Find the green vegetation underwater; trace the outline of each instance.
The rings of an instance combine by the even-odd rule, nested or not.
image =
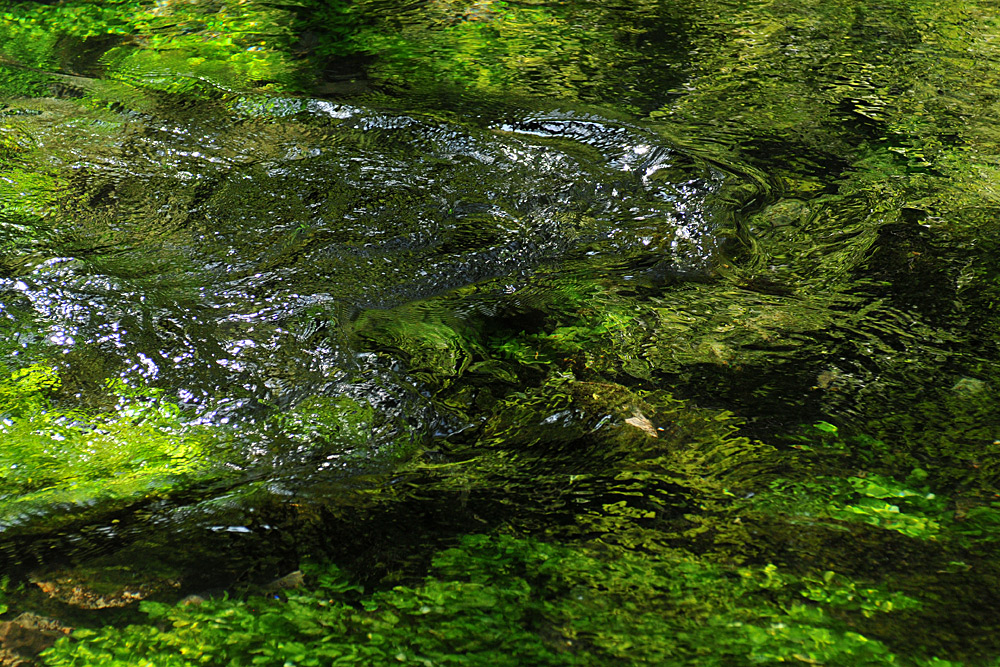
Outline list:
[[[0,665],[150,666],[505,665],[1000,665],[1000,13],[983,0],[1,0],[0,21]]]

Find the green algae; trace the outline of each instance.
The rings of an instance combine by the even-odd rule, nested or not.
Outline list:
[[[88,75],[98,74],[111,80],[134,83],[165,92],[182,92],[234,86],[281,87],[293,85],[289,51],[294,37],[288,11],[263,5],[250,7],[244,2],[153,3],[130,1],[102,3],[58,3],[51,5],[23,2],[7,8],[1,40],[14,47],[6,49],[5,65],[48,71]],[[89,69],[95,61],[99,64],[96,71]]]
[[[812,661],[835,665],[878,664],[948,665],[942,660],[902,661],[884,645],[855,632],[834,611],[857,608],[867,615],[902,612],[916,604],[911,598],[875,588],[860,588],[829,573],[819,580],[800,580],[775,568],[723,568],[676,551],[650,556],[635,554],[606,555],[592,549],[570,548],[506,536],[469,535],[456,547],[436,553],[431,577],[419,584],[370,594],[349,583],[336,568],[312,566],[307,571],[315,589],[310,592],[291,591],[283,601],[252,598],[244,602],[220,600],[184,607],[145,604],[144,609],[152,619],[170,623],[170,628],[159,632],[151,626],[131,626],[120,630],[76,631],[81,648],[64,639],[46,655],[47,664],[139,664],[151,658],[164,665],[195,665],[208,659],[214,662],[317,665],[344,662],[439,664],[664,664],[757,664],[770,661]],[[804,602],[817,599],[831,611]]]
[[[160,399],[161,391],[139,392],[116,382],[108,385],[113,397],[118,398],[116,409],[105,414],[56,408],[48,398],[61,384],[54,368],[35,364],[14,372],[0,384],[0,404],[5,420],[2,432],[4,469],[0,505],[0,518],[6,531],[32,523],[32,519],[41,515],[47,531],[80,520],[79,514],[104,515],[212,474],[224,460],[212,445],[212,437],[184,427],[177,405]]]
[[[510,662],[546,664],[753,664],[797,661],[824,664],[993,664],[1000,649],[990,603],[996,582],[998,416],[995,122],[995,18],[982,3],[633,3],[629,5],[435,2],[401,12],[387,3],[243,7],[237,3],[96,3],[18,4],[5,15],[0,87],[43,113],[56,103],[40,99],[66,88],[84,96],[74,110],[96,127],[123,96],[148,112],[150,91],[213,101],[270,124],[294,103],[219,91],[325,89],[316,72],[342,64],[383,91],[371,99],[396,106],[477,108],[470,97],[512,104],[610,105],[645,122],[704,160],[768,175],[764,184],[728,191],[722,244],[697,273],[650,261],[633,267],[597,247],[567,275],[545,266],[506,297],[502,278],[386,309],[365,309],[337,334],[355,349],[401,369],[448,424],[425,450],[412,433],[391,448],[395,481],[347,504],[357,526],[387,523],[385,543],[417,529],[413,553],[378,558],[365,535],[341,550],[341,562],[377,561],[362,577],[388,583],[363,595],[331,565],[314,568],[309,589],[281,600],[213,600],[198,608],[147,605],[151,623],[80,631],[47,656],[55,664],[195,664],[210,660],[276,664]],[[127,499],[204,473],[221,460],[215,448],[179,426],[173,403],[149,395],[97,414],[49,404],[57,376],[51,365],[26,363],[2,384],[18,445],[4,450],[34,478],[8,474],[12,507],[115,496]],[[18,116],[3,117],[4,274],[22,276],[63,183],[43,170]],[[396,433],[371,404],[342,396],[308,396],[266,426],[309,455],[326,461],[363,460],[372,433]],[[316,230],[291,231],[268,265],[283,266],[308,251]],[[428,529],[413,528],[430,510],[455,517]],[[302,513],[335,511],[314,497]],[[98,58],[73,60],[82,47]],[[385,204],[403,213],[409,199]]]

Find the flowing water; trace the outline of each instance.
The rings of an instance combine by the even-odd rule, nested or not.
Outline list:
[[[19,606],[94,624],[81,609],[118,608],[135,599],[258,585],[314,557],[333,558],[371,585],[422,578],[432,554],[465,534],[499,532],[654,555],[666,545],[723,563],[777,564],[801,576],[832,571],[938,600],[960,591],[943,615],[968,626],[938,635],[918,654],[978,661],[1000,650],[974,593],[995,579],[998,348],[994,144],[982,107],[990,93],[962,88],[982,62],[997,62],[984,30],[992,20],[978,4],[960,2],[964,33],[938,5],[845,3],[794,8],[765,3],[462,3],[303,3],[296,9],[228,2],[15,4],[0,35],[0,306],[5,338],[0,404],[8,446],[0,511],[0,557],[20,589]],[[867,611],[844,622],[898,650],[936,610],[925,600],[924,612],[879,626]],[[92,602],[106,576],[107,604]]]
[[[239,390],[260,401],[293,400],[295,390],[307,395],[360,362],[349,341],[351,325],[361,311],[391,307],[474,285],[498,281],[495,298],[524,289],[538,265],[580,267],[584,256],[600,255],[608,277],[652,270],[697,274],[709,272],[726,221],[714,216],[711,202],[728,176],[724,170],[677,151],[651,130],[569,112],[475,119],[463,125],[312,100],[288,99],[239,99],[224,115],[214,108],[194,110],[183,127],[174,119],[124,114],[113,123],[64,116],[77,110],[46,101],[7,111],[66,176],[64,196],[75,204],[48,216],[45,241],[7,259],[13,266],[2,287],[25,296],[39,315],[55,324],[51,339],[68,347],[92,345],[143,378],[177,388],[187,403],[240,402]],[[71,123],[81,127],[68,144],[64,134]],[[282,381],[282,368],[297,373],[294,382]]]

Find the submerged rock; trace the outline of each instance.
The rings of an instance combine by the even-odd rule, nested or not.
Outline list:
[[[0,667],[14,667],[32,665],[39,653],[53,645],[57,639],[69,634],[72,629],[53,619],[26,612],[9,621],[0,622]]]
[[[124,607],[145,599],[154,594],[179,587],[180,583],[176,578],[160,577],[146,573],[138,573],[128,568],[114,567],[105,568],[80,568],[31,577],[32,582],[45,594],[66,604],[82,609],[92,610]]]
[[[979,395],[987,390],[987,386],[985,382],[976,378],[962,377],[950,390],[956,394],[968,396]]]

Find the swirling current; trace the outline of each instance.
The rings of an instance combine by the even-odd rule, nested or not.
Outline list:
[[[170,108],[170,113],[122,109],[81,119],[79,109],[58,99],[34,99],[8,105],[4,112],[46,161],[31,167],[50,173],[59,186],[46,202],[21,202],[33,240],[8,253],[0,288],[47,330],[47,345],[59,347],[70,360],[63,384],[86,404],[108,373],[136,386],[164,387],[202,426],[236,425],[240,454],[229,462],[255,479],[299,487],[317,471],[353,477],[380,467],[378,451],[403,438],[413,443],[469,425],[439,412],[404,365],[363,345],[353,330],[359,316],[454,293],[450,317],[476,322],[502,311],[508,317],[531,310],[555,275],[569,281],[703,279],[711,275],[726,240],[733,238],[731,204],[725,193],[745,184],[745,177],[675,147],[652,128],[602,117],[591,111],[557,110],[449,119],[307,99],[255,96]],[[322,397],[348,396],[374,409],[379,418],[360,454],[333,468],[275,428],[253,426],[270,415]]]

